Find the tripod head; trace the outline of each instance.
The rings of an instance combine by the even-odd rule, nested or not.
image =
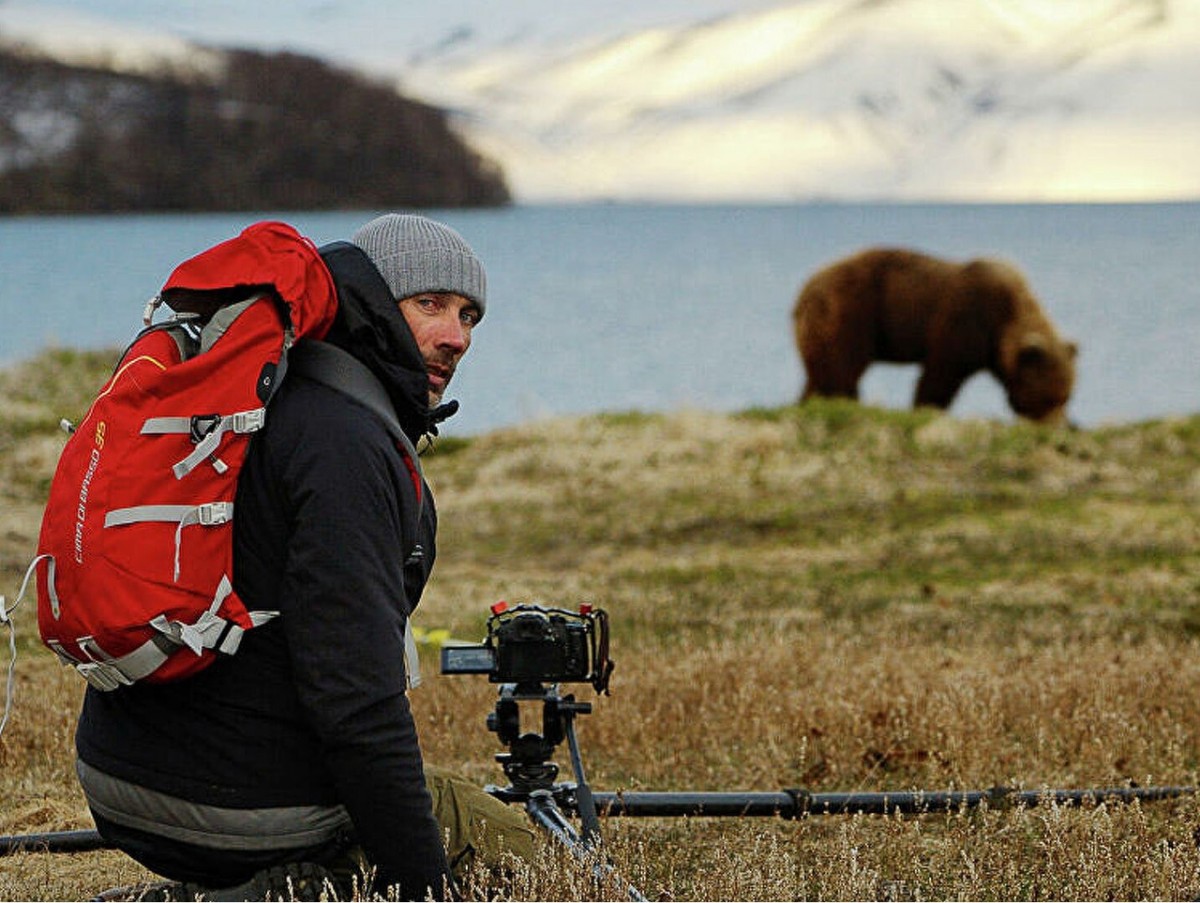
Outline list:
[[[554,784],[559,772],[559,766],[550,760],[557,746],[568,739],[574,747],[574,717],[592,712],[591,703],[576,701],[573,695],[561,695],[558,684],[548,686],[535,681],[519,684],[506,684],[501,686],[495,708],[487,717],[487,726],[510,751],[495,755],[510,783],[508,788],[488,790],[506,801],[520,802],[535,790],[562,790],[566,787]],[[541,733],[521,730],[521,702],[541,703]],[[582,781],[577,767],[575,776]]]

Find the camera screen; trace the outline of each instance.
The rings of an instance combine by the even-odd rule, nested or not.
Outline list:
[[[444,646],[441,651],[441,668],[443,674],[489,674],[494,668],[494,656],[493,651],[489,646]]]

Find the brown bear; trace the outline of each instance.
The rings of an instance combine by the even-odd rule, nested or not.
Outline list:
[[[800,291],[793,310],[794,339],[808,377],[800,400],[816,396],[858,397],[858,382],[872,361],[923,364],[913,404],[948,408],[965,380],[982,369],[991,372],[1004,386],[1010,406],[1017,414],[1041,423],[1063,422],[1075,375],[1076,344],[1061,339],[1020,273],[1008,263],[983,258],[959,263],[900,248],[872,248],[836,262],[815,273]]]

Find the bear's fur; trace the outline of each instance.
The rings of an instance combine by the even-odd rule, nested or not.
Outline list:
[[[966,379],[982,369],[993,373],[1003,386],[1014,412],[1037,422],[1062,422],[1074,382],[1077,346],[1060,337],[1020,273],[1007,263],[986,258],[956,263],[906,249],[872,248],[829,265],[812,276],[799,293],[793,312],[795,342],[808,377],[800,400],[816,396],[858,397],[858,382],[872,361],[923,364],[913,404],[948,408]]]

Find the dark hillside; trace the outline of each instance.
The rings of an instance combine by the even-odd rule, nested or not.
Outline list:
[[[302,55],[233,51],[226,53],[224,71],[210,79],[170,72],[152,77],[74,66],[0,50],[0,213],[183,210],[313,209],[370,207],[493,206],[510,201],[500,170],[473,151],[452,130],[444,111],[403,97],[390,87]]]

